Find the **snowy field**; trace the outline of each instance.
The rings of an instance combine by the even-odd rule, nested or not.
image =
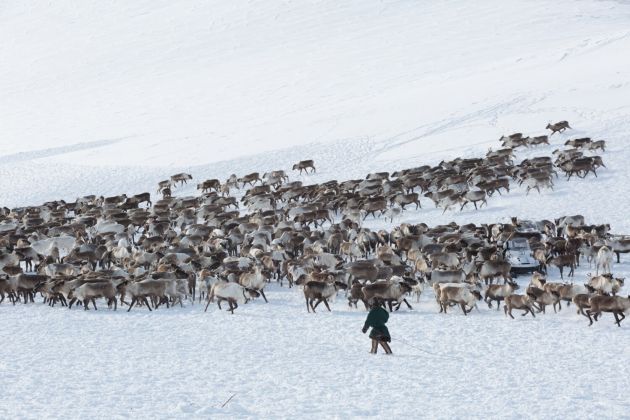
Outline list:
[[[154,193],[158,182],[177,172],[190,172],[196,180],[289,168],[300,159],[315,159],[317,174],[289,176],[307,183],[360,178],[373,171],[392,171],[460,157],[481,157],[504,134],[542,135],[548,122],[568,120],[574,129],[552,137],[552,145],[519,152],[516,159],[550,154],[569,138],[591,136],[609,143],[598,178],[557,180],[555,190],[525,195],[525,188],[489,200],[487,209],[443,212],[426,199],[421,210],[405,212],[395,223],[367,219],[367,227],[391,229],[397,223],[505,222],[512,216],[537,220],[582,213],[588,223],[610,223],[613,234],[630,234],[628,170],[630,127],[630,2],[624,1],[319,1],[62,1],[2,2],[0,15],[0,206],[24,206],[89,194]],[[630,320],[617,327],[610,313],[592,327],[571,308],[512,320],[482,304],[465,318],[458,309],[441,315],[429,289],[411,311],[403,308],[389,319],[394,356],[369,355],[369,339],[360,332],[366,312],[349,308],[342,293],[329,312],[307,313],[300,290],[270,284],[267,304],[258,300],[229,313],[197,304],[149,313],[144,307],[127,312],[71,310],[37,305],[0,305],[0,418],[92,417],[97,418],[322,418],[407,417],[418,418],[630,418]],[[612,268],[615,274],[630,279],[630,256]],[[584,282],[590,269],[585,264],[576,271],[575,282]],[[196,194],[193,185],[175,190],[175,196]],[[559,272],[551,268],[549,281],[559,281]]]

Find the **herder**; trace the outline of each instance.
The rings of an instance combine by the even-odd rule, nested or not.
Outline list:
[[[369,327],[373,327],[369,336],[372,340],[372,345],[370,353],[375,354],[377,353],[378,344],[380,344],[384,350],[386,354],[393,354],[388,343],[391,339],[389,332],[385,324],[387,323],[389,316],[388,312],[384,309],[383,304],[380,300],[375,300],[373,306],[368,315],[362,330],[363,333],[366,333]]]

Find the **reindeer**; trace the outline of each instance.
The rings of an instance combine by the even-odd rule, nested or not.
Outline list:
[[[603,274],[611,273],[611,266],[613,262],[613,251],[609,247],[604,245],[598,251],[596,257],[596,274],[597,276],[600,268],[601,268]]]
[[[630,294],[628,297],[610,296],[594,296],[589,299],[589,303],[590,309],[585,310],[590,322],[589,326],[593,325],[593,319],[597,321],[602,312],[609,312],[613,313],[616,323],[620,328],[621,321],[626,318],[624,312],[630,310]],[[592,314],[594,318],[590,318]]]
[[[600,150],[603,152],[605,151],[606,144],[605,140],[597,140],[599,141],[594,141],[589,144],[588,147],[589,151],[595,151],[599,149]]]
[[[399,193],[394,195],[390,199],[390,205],[397,204],[404,210],[406,205],[415,204],[417,209],[421,207],[420,201],[417,193],[405,194]]]
[[[500,307],[500,302],[508,296],[512,294],[519,288],[518,284],[510,280],[504,285],[489,285],[485,293],[484,301],[488,304],[489,308],[492,308],[492,301],[497,301],[497,311]]]
[[[521,295],[511,294],[513,295],[506,296],[504,300],[504,312],[506,316],[509,315],[513,319],[515,318],[512,314],[512,309],[519,309],[524,310],[523,316],[527,315],[529,312],[535,319],[535,315],[532,306],[531,298],[527,295]]]
[[[258,172],[254,172],[249,174],[248,174],[238,179],[237,181],[241,183],[243,187],[248,184],[252,187],[256,182],[260,182],[261,180]]]
[[[566,130],[567,128],[572,129],[569,125],[568,121],[564,120],[553,124],[549,123],[546,127],[546,129],[550,129],[552,131],[551,135],[552,135],[557,132],[562,132]]]
[[[479,209],[485,204],[487,206],[486,196],[486,192],[482,190],[474,190],[472,191],[468,191],[462,195],[461,199],[462,203],[460,209],[461,212],[465,206],[469,203],[473,203],[476,210],[478,209],[477,202],[480,202]]]
[[[328,310],[331,311],[330,307],[328,303],[328,299],[334,296],[339,289],[346,289],[348,285],[337,281],[329,282],[331,281],[318,281],[313,280],[306,282],[303,289],[306,302],[307,310],[309,313],[311,308],[315,314],[316,308],[322,301]]]
[[[590,137],[584,137],[586,138],[581,138],[568,140],[565,142],[565,146],[569,146],[577,149],[585,147],[591,144],[592,141]]]
[[[197,189],[202,191],[202,193],[208,192],[211,188],[218,192],[221,188],[221,184],[219,180],[217,179],[208,179],[210,180],[206,180],[201,183],[197,185]]]
[[[305,160],[297,163],[293,165],[292,170],[298,170],[301,175],[303,170],[307,173],[308,173],[307,169],[311,167],[311,173],[316,172],[316,171],[313,160]]]
[[[565,266],[570,268],[568,275],[572,278],[574,274],[574,270],[576,266],[576,254],[565,254],[554,257],[552,254],[547,259],[547,265],[551,264],[555,266],[559,269],[561,275],[561,279],[563,279],[563,270]]]

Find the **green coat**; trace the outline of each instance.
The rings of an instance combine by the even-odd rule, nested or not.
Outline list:
[[[372,331],[370,333],[370,338],[386,341],[390,341],[391,339],[388,329],[385,325],[387,322],[389,317],[389,313],[382,307],[378,306],[371,309],[365,322],[365,323],[363,328],[365,332],[369,327],[372,327]]]

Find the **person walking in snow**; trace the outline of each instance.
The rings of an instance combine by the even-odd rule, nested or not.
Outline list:
[[[376,354],[379,343],[387,354],[393,354],[388,343],[392,340],[391,339],[388,329],[385,325],[387,323],[389,316],[388,312],[384,309],[383,304],[380,300],[375,300],[374,304],[368,315],[362,330],[363,334],[367,332],[368,328],[372,327],[369,337],[372,339],[372,345],[370,353]]]

